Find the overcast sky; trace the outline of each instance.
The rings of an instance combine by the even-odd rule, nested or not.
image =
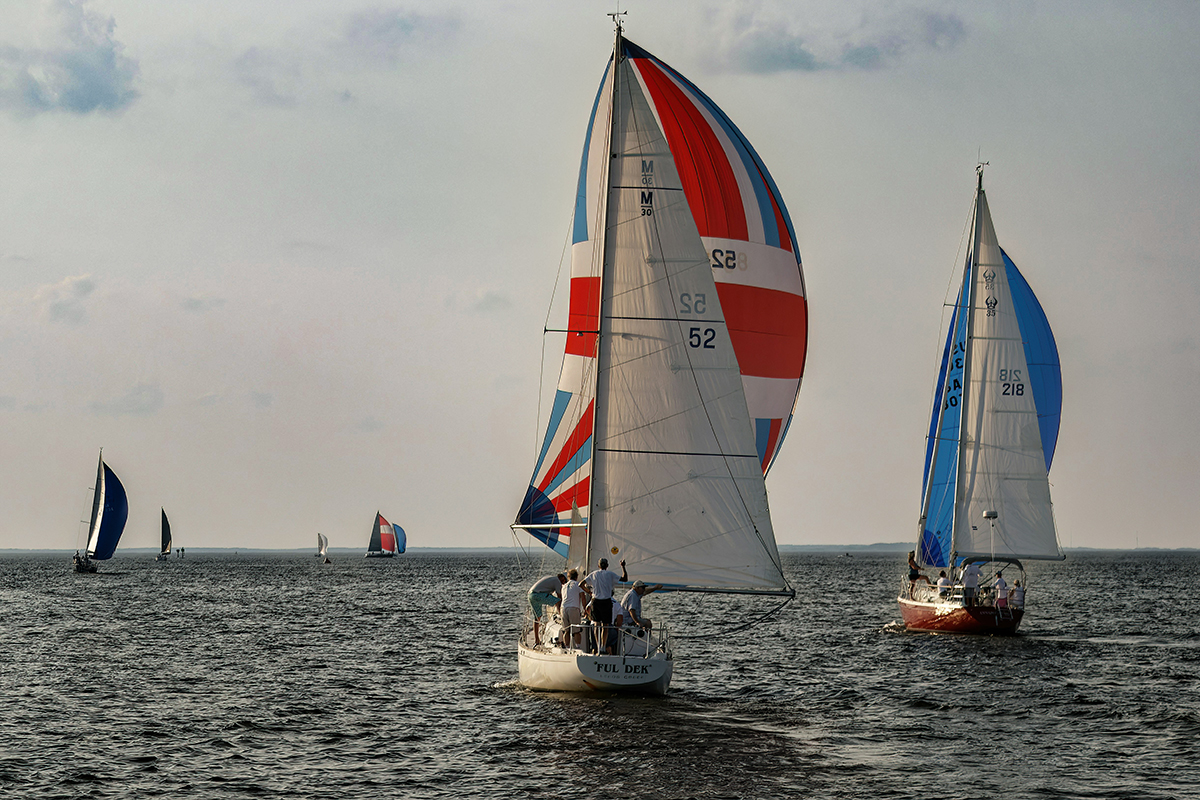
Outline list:
[[[541,440],[538,407],[555,385],[562,340],[546,337],[546,380],[541,384],[542,329],[566,242],[586,119],[611,47],[610,2],[173,2],[0,0],[0,549],[78,547],[99,447],[127,487],[131,510],[122,546],[156,546],[160,505],[170,514],[178,546],[310,547],[321,530],[335,547],[365,546],[376,509],[408,530],[410,546],[505,546]],[[811,314],[808,366],[791,432],[767,481],[777,538],[782,544],[894,542],[915,539],[926,428],[940,345],[943,303],[956,284],[978,157],[990,162],[985,180],[998,237],[1037,293],[1057,335],[1063,370],[1062,428],[1050,481],[1063,546],[1200,545],[1200,156],[1200,6],[1193,3],[760,2],[633,5],[626,35],[691,78],[736,121],[768,165],[790,209],[804,262]]]

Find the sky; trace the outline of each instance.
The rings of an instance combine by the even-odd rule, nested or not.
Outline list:
[[[177,3],[0,1],[0,548],[79,548],[99,448],[130,494],[124,547],[156,547],[160,506],[171,516],[177,547],[312,547],[320,530],[334,547],[366,546],[376,509],[407,530],[410,546],[503,546],[532,470],[563,344],[541,328],[565,313],[563,262],[586,120],[612,46],[611,3],[303,0]],[[790,210],[803,260],[811,319],[807,369],[789,435],[767,481],[777,541],[783,544],[859,544],[915,540],[925,436],[947,297],[956,287],[978,160],[989,162],[984,181],[999,239],[1034,288],[1058,337],[1065,397],[1051,484],[1061,544],[1066,547],[1200,546],[1200,154],[1200,6],[1189,3],[756,2],[630,3],[625,34],[696,82],[740,127],[768,166]]]

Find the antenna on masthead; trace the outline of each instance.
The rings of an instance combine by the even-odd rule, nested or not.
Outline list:
[[[981,161],[976,165],[976,170],[978,178],[978,182],[977,187],[979,191],[982,191],[982,177],[984,170],[984,168],[990,164],[990,162]]]
[[[616,12],[606,14],[612,18],[618,34],[619,34],[623,31],[622,19],[628,12],[619,10],[619,3],[618,3]]]

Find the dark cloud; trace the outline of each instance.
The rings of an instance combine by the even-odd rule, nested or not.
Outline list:
[[[84,114],[94,111],[117,112],[131,104],[139,96],[133,85],[138,74],[138,62],[124,55],[124,46],[114,38],[116,21],[86,8],[86,0],[56,0],[46,7],[55,25],[55,46],[44,48],[25,48],[0,45],[0,105],[27,114],[61,111]]]
[[[108,401],[97,401],[92,403],[90,407],[94,413],[112,416],[149,416],[161,409],[164,403],[164,394],[157,385],[147,384],[140,384],[130,389],[124,396]]]
[[[726,62],[732,70],[760,73],[849,69],[875,70],[890,67],[917,50],[952,50],[967,34],[965,24],[954,14],[921,10],[911,10],[879,18],[867,10],[856,29],[821,37],[793,32],[782,20],[770,18],[765,14],[741,15],[726,48]]]
[[[765,73],[785,71],[813,71],[830,66],[821,62],[805,47],[803,39],[778,30],[758,30],[749,32],[738,38],[730,49],[729,58],[733,66],[742,71]]]

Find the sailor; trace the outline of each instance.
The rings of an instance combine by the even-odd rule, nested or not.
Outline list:
[[[945,570],[941,570],[939,574],[939,578],[937,582],[938,592],[939,596],[943,598],[950,596],[952,584],[947,575]]]
[[[1013,588],[1009,591],[1009,597],[1010,605],[1015,608],[1023,608],[1025,594],[1025,590],[1021,585],[1021,581],[1016,581]]]
[[[582,614],[585,603],[585,593],[578,580],[578,570],[573,568],[568,571],[568,579],[561,590],[563,623],[565,630],[569,635],[564,641],[564,648],[573,644],[576,649],[580,648],[582,634],[581,630]]]
[[[642,615],[642,597],[662,588],[662,584],[657,584],[649,588],[642,580],[636,580],[632,588],[621,598],[621,604],[627,611],[631,622],[639,627],[647,629],[652,629],[652,621]]]
[[[561,602],[561,586],[567,582],[566,576],[562,573],[543,577],[530,588],[528,598],[534,617],[534,627],[535,647],[540,645],[540,621],[543,615],[545,606],[558,606]]]
[[[976,599],[981,571],[977,563],[972,562],[966,565],[963,570],[962,575],[964,605],[967,607],[973,607],[976,603]]]
[[[992,585],[995,591],[995,603],[996,607],[1006,607],[1008,600],[1008,592],[1006,582],[1002,576],[1002,571],[997,571],[995,580]]]
[[[601,641],[601,633],[606,621],[612,618],[612,605],[613,593],[618,577],[615,572],[608,569],[608,559],[602,558],[599,562],[599,569],[589,574],[583,581],[590,589],[592,594],[592,617],[596,626],[597,641]],[[625,560],[621,560],[620,565],[623,571],[619,581],[628,582]]]
[[[915,551],[909,551],[908,558],[909,598],[913,596],[916,581],[920,580],[924,580],[928,586],[930,583],[929,579],[921,574],[919,567],[915,559]]]

